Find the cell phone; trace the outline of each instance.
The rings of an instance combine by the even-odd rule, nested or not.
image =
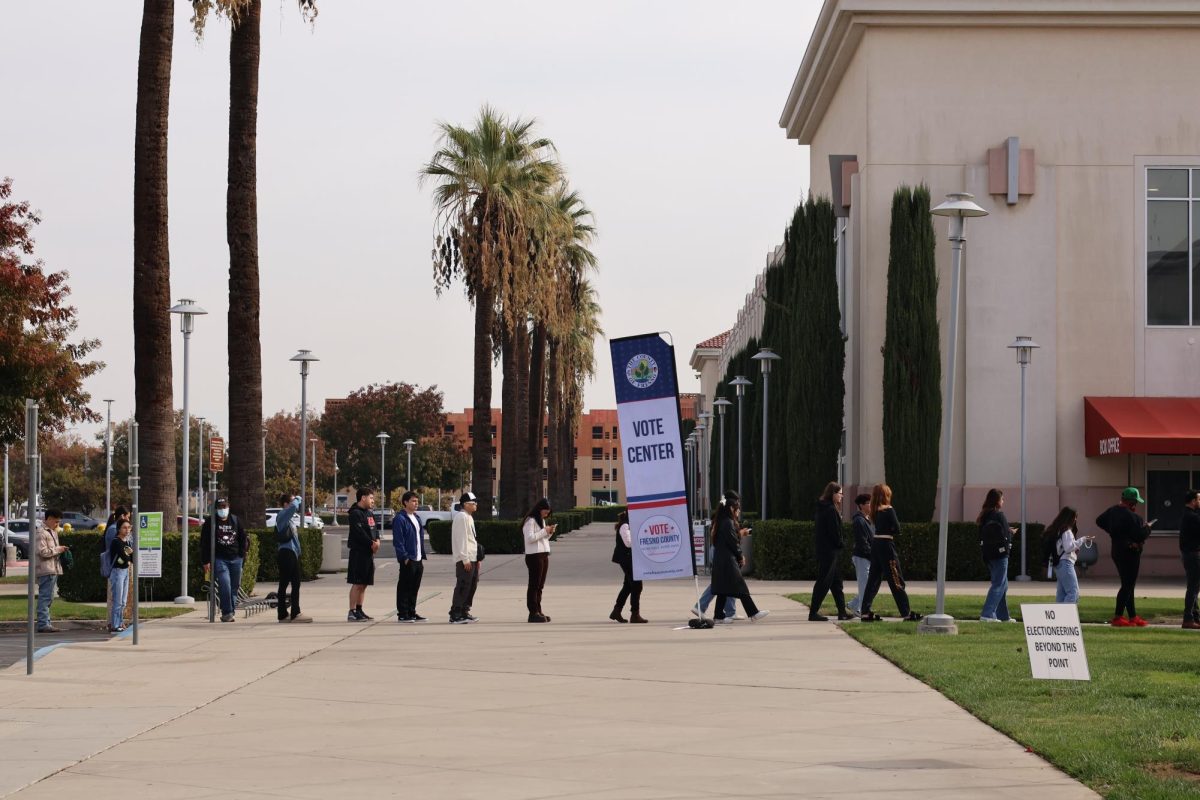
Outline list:
[[[748,536],[751,532],[752,534],[753,529],[752,527],[747,526],[746,529]]]
[[[1157,518],[1156,518],[1146,522],[1147,526],[1152,526],[1157,522]]]

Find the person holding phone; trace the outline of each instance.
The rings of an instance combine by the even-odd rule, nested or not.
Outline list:
[[[1145,502],[1136,487],[1128,487],[1122,491],[1120,503],[1109,508],[1096,519],[1097,526],[1109,534],[1112,541],[1112,559],[1117,569],[1121,583],[1116,599],[1115,613],[1110,623],[1114,627],[1147,626],[1147,622],[1135,613],[1135,590],[1144,543],[1148,537],[1154,520],[1147,524],[1136,511],[1136,506]]]
[[[712,585],[716,600],[714,619],[717,624],[728,624],[733,621],[725,615],[725,599],[732,597],[740,600],[747,615],[753,622],[766,617],[769,611],[757,609],[740,570],[744,562],[740,546],[740,539],[750,533],[750,528],[739,527],[740,509],[740,495],[732,490],[727,490],[717,511],[713,541],[715,553],[712,568]]]
[[[1000,489],[992,488],[987,493],[976,522],[979,527],[982,556],[989,569],[990,586],[981,611],[980,620],[986,622],[1015,622],[1010,615],[1007,603],[1008,570],[1015,527],[1010,526],[1003,511],[1004,495]]]
[[[1075,569],[1078,551],[1094,542],[1094,536],[1077,537],[1077,511],[1072,507],[1064,506],[1043,534],[1045,541],[1051,543],[1056,560],[1051,559],[1057,581],[1056,602],[1077,604],[1079,593],[1078,577]]]
[[[527,598],[528,623],[543,623],[550,622],[551,618],[543,613],[541,605],[542,595],[547,575],[550,550],[550,540],[556,531],[556,525],[545,523],[552,511],[548,499],[543,497],[525,515],[522,528],[524,543],[525,560],[528,572]]]

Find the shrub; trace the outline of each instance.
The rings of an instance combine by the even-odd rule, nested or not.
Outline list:
[[[257,568],[257,580],[263,582],[278,582],[279,576],[276,554],[278,547],[274,528],[247,530],[251,538],[257,540],[259,551],[262,555]],[[313,580],[317,577],[323,558],[323,532],[315,529],[301,529],[300,534],[301,550],[300,567],[302,580],[307,581]]]
[[[476,520],[475,524],[477,540],[484,546],[485,554],[524,554],[524,545],[520,522],[503,520]],[[434,552],[440,554],[451,554],[451,522],[440,520],[430,520],[427,525],[430,537],[430,545]]]
[[[571,511],[578,511],[587,512],[589,515],[587,522],[604,522],[615,523],[619,514],[627,510],[627,506],[623,505],[610,505],[606,506],[590,506],[573,509]]]
[[[814,580],[816,576],[816,559],[813,545],[814,523],[809,521],[783,520],[761,521],[754,526],[753,553],[755,576],[767,580]],[[896,544],[902,571],[907,580],[936,580],[938,523],[909,523],[901,525],[901,532]],[[980,554],[977,526],[972,522],[951,522],[948,528],[946,581],[985,581],[989,579],[987,567]],[[1040,552],[1041,523],[1028,523],[1027,537],[1033,558],[1028,566],[1034,579],[1044,579],[1045,571],[1035,563]],[[844,524],[843,540],[846,544],[841,553],[840,570],[843,579],[853,578],[851,525]],[[1014,540],[1014,551],[1009,563],[1009,576],[1013,577],[1020,573],[1020,541],[1018,535]]]
[[[103,546],[103,534],[98,531],[75,531],[60,535],[61,544],[70,546],[75,559],[74,567],[61,576],[58,585],[60,594],[64,599],[76,602],[105,602],[107,580],[100,575],[99,555]],[[178,533],[163,533],[162,574],[161,578],[139,578],[144,598],[166,599],[177,596],[180,585],[180,545],[183,537]],[[199,532],[189,535],[189,595],[199,598],[207,595],[202,591],[203,579],[203,560],[200,551]],[[248,593],[253,591],[259,564],[259,540],[250,534],[248,551],[243,566],[242,589]]]

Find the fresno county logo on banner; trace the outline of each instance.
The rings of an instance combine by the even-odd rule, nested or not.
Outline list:
[[[633,555],[633,571],[635,580],[652,580],[691,576],[694,570],[690,539],[673,346],[658,333],[614,339],[610,342]]]

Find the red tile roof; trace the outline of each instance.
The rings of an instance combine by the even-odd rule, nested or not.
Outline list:
[[[709,348],[719,349],[724,347],[731,333],[731,329],[699,343],[695,347],[696,349]]]

